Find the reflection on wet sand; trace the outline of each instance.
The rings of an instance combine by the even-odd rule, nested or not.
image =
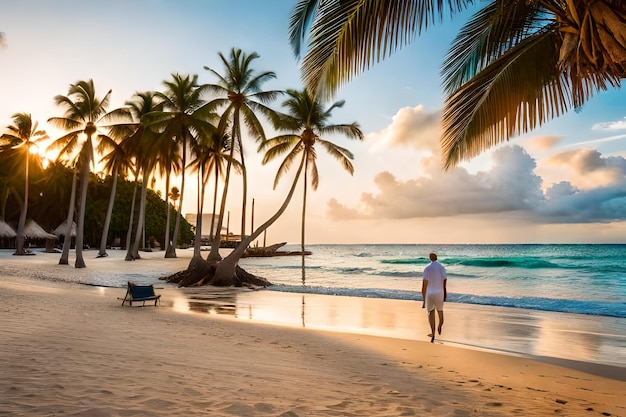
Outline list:
[[[184,312],[193,312],[233,316],[237,316],[237,300],[238,290],[229,288],[224,290],[213,289],[209,290],[203,289],[182,289],[178,290],[178,296],[174,297],[173,306],[176,310]]]
[[[626,319],[590,316],[476,305],[447,303],[445,309],[446,318],[443,333],[436,342],[525,356],[556,358],[567,360],[583,361],[614,366],[626,367]],[[426,335],[429,331],[426,312],[421,307],[421,303],[414,301],[287,293],[265,290],[224,289],[206,288],[190,289],[176,289],[171,306],[178,311],[220,315],[226,317],[288,326],[366,334],[414,340],[429,340]]]

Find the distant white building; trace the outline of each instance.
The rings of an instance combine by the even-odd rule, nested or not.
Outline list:
[[[216,230],[218,221],[219,215],[215,214],[203,214],[202,221],[202,227],[201,236],[203,239],[207,239],[210,237],[215,235],[215,230],[211,230],[212,219],[214,219],[214,228]],[[186,213],[185,218],[195,229],[197,218],[197,213]],[[222,234],[226,234],[226,227],[222,227]]]

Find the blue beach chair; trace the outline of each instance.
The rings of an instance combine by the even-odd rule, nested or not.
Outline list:
[[[145,302],[154,300],[155,301],[154,305],[160,304],[160,299],[161,295],[155,295],[154,289],[152,285],[137,285],[132,281],[128,281],[128,286],[126,295],[122,303],[122,307],[127,300],[132,308],[132,303],[140,301],[143,302],[142,306],[145,306]]]

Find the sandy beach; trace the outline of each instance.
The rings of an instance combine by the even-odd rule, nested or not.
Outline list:
[[[114,255],[101,263],[87,257],[87,270],[55,265],[59,255],[38,254],[34,257],[2,257],[0,277],[0,416],[271,416],[292,417],[315,416],[595,416],[626,416],[626,368],[611,365],[610,349],[594,349],[593,337],[587,331],[553,332],[554,321],[533,314],[450,303],[443,334],[436,344],[428,343],[426,316],[413,302],[288,294],[269,291],[197,290],[157,287],[163,301],[159,307],[136,307],[120,306],[126,289],[91,286],[58,281],[63,274],[79,276],[117,268],[131,276],[146,268],[177,269],[186,262],[140,261],[119,264]],[[509,344],[488,351],[467,343],[462,334],[471,331],[509,340]],[[550,348],[573,352],[560,359],[549,356]],[[568,334],[587,334],[588,342],[581,346],[580,338],[570,339]],[[523,347],[507,351],[520,342]],[[528,350],[528,356],[515,353]],[[544,337],[559,332],[559,337]]]

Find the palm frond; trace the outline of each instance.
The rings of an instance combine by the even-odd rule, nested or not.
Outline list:
[[[309,170],[309,177],[311,184],[313,190],[316,191],[319,185],[320,176],[319,175],[318,167],[316,163],[316,159],[314,155],[309,154],[309,160],[308,164]]]
[[[289,135],[284,135],[278,136],[268,140],[259,146],[259,150],[267,149],[262,161],[262,164],[265,164],[279,156],[287,152],[288,150],[297,145],[300,140],[299,136],[293,134]]]
[[[121,123],[131,123],[133,120],[132,110],[128,107],[122,107],[112,110],[114,111],[109,112],[103,116],[100,120],[103,123],[112,124],[110,125]]]
[[[443,135],[441,141],[445,168],[452,167],[463,159],[468,159],[518,133],[525,132],[544,122],[565,112],[572,104],[571,86],[557,68],[558,46],[553,32],[540,32],[528,38],[488,66],[455,92],[447,99],[442,117]]]
[[[262,103],[269,103],[274,101],[286,92],[279,90],[269,90],[267,91],[261,91],[247,95],[249,100],[257,100]]]
[[[476,12],[464,26],[456,37],[444,61],[441,72],[444,80],[444,90],[449,93],[454,91],[491,63],[501,57],[505,52],[540,30],[547,31],[557,22],[541,7],[539,2],[533,2],[517,1],[504,5],[497,0]]]
[[[240,108],[240,111],[249,134],[257,142],[264,142],[266,139],[264,129],[253,108],[258,107],[254,105],[256,103],[248,103],[252,106],[245,105]]]
[[[97,136],[98,142],[98,146],[97,144],[96,150],[99,154],[103,154],[107,151],[116,147],[117,147],[117,143],[111,136],[102,134],[98,134]]]
[[[336,0],[324,1],[320,0],[317,4],[297,4],[291,17],[290,38],[292,45],[299,48],[305,34],[304,27],[310,28],[308,51],[302,63],[302,72],[305,83],[308,89],[319,93],[326,98],[332,97],[338,86],[347,82],[354,76],[368,69],[374,62],[378,62],[412,41],[414,37],[437,20],[441,20],[446,13],[453,14],[467,7],[471,0],[407,0],[402,2],[386,0]]]
[[[262,92],[272,94],[274,93],[270,91],[262,91],[262,85],[266,82],[276,78],[276,74],[271,71],[267,71],[256,74],[250,70],[250,74],[251,78],[242,87],[241,93],[247,96],[251,96]]]
[[[290,150],[285,158],[280,165],[276,175],[273,187],[275,190],[280,180],[289,170],[292,164],[296,159],[298,155],[302,152],[304,146],[300,143],[294,147]]]
[[[48,119],[48,123],[60,129],[68,131],[69,130],[71,131],[82,130],[83,123],[80,121],[68,118],[60,117],[52,117]]]
[[[338,124],[323,126],[318,128],[320,135],[333,135],[338,134],[343,135],[351,139],[363,140],[364,135],[359,126],[358,123],[353,123],[351,124]]]
[[[323,147],[324,147],[329,154],[340,162],[343,168],[347,171],[352,175],[354,174],[354,169],[353,165],[350,160],[354,158],[353,154],[347,149],[339,146],[331,142],[324,140],[320,138],[317,142]]]
[[[302,43],[307,37],[307,31],[317,11],[320,1],[321,0],[299,0],[296,5],[295,5],[290,18],[289,31],[289,38],[295,57],[300,59],[302,48]]]
[[[55,140],[49,145],[48,144],[48,149],[53,150],[59,150],[59,158],[62,158],[63,155],[68,155],[71,159],[74,155],[75,151],[78,145],[79,132],[71,132]]]

